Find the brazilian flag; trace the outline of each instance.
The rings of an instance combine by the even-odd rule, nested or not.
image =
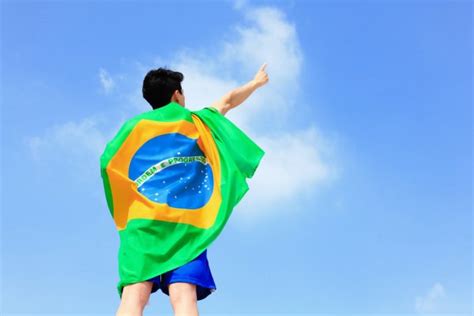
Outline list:
[[[163,107],[140,114],[125,122],[112,140],[108,142],[100,158],[101,172],[107,204],[120,236],[120,244],[118,256],[119,274],[120,279],[117,288],[120,298],[125,285],[144,281],[188,263],[199,255],[217,238],[230,216],[233,209],[249,189],[246,179],[252,177],[264,154],[263,150],[240,129],[213,107],[207,107],[193,112],[173,101]]]

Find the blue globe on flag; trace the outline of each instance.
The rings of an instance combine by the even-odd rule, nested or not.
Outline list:
[[[154,203],[165,203],[175,208],[196,209],[203,207],[209,200],[212,194],[213,182],[213,175],[212,170],[196,140],[179,133],[169,133],[152,138],[141,146],[132,158],[129,167],[129,178],[137,183],[137,190]]]

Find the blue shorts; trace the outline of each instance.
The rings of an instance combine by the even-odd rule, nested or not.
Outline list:
[[[147,280],[154,282],[151,293],[156,292],[159,288],[167,295],[169,295],[168,286],[170,283],[181,282],[191,283],[196,285],[197,296],[197,300],[201,300],[205,298],[210,294],[216,290],[216,286],[212,276],[207,258],[207,248],[198,257],[182,266]]]

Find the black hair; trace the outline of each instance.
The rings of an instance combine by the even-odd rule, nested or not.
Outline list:
[[[175,90],[177,90],[182,93],[181,81],[182,82],[184,78],[183,73],[170,70],[163,67],[151,70],[147,73],[143,81],[142,92],[143,96],[148,103],[155,109],[159,108],[168,104],[171,102],[171,98]]]

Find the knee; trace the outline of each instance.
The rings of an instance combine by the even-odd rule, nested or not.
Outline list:
[[[172,305],[186,304],[195,303],[197,300],[196,286],[195,284],[179,282],[169,284],[169,294]]]
[[[142,282],[140,283],[132,284],[124,287],[121,301],[122,311],[137,310],[143,310],[146,304],[148,303],[150,295],[152,285],[147,282]]]

